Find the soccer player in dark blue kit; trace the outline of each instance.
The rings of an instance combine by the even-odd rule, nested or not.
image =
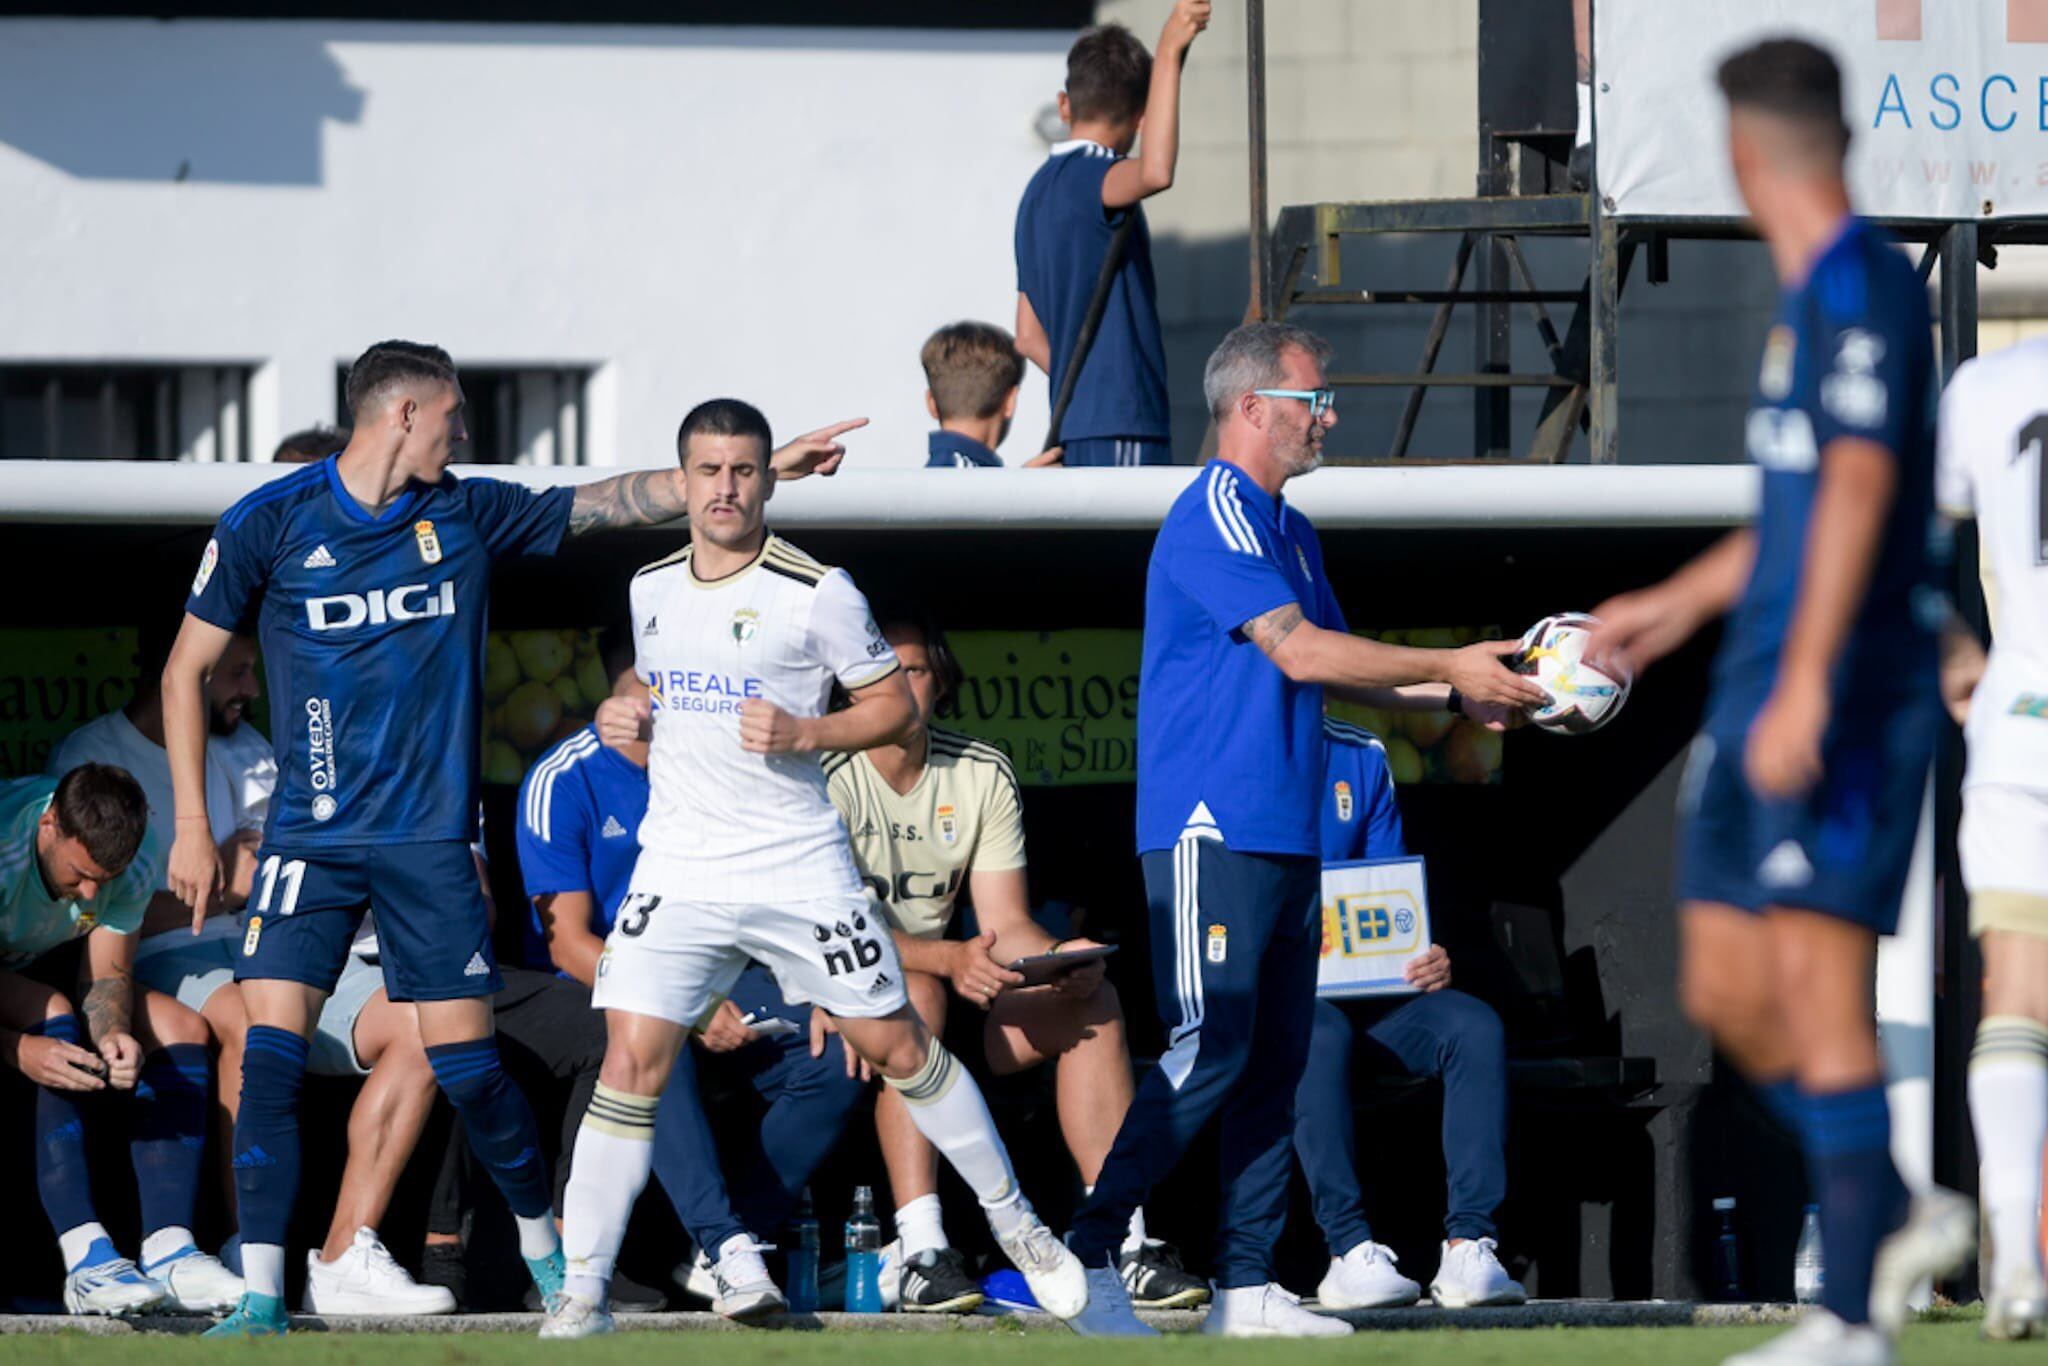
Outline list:
[[[560,1291],[563,1265],[533,1113],[500,1065],[488,1000],[501,986],[470,846],[477,807],[482,668],[490,571],[500,558],[553,552],[568,534],[672,520],[685,512],[679,471],[645,471],[541,493],[495,479],[458,480],[447,472],[453,445],[467,438],[455,365],[441,348],[394,340],[371,347],[352,366],[345,389],[353,430],[344,451],[265,484],[226,512],[205,548],[162,683],[165,731],[176,797],[176,829],[167,882],[199,919],[221,876],[206,816],[204,680],[237,629],[253,618],[268,672],[279,770],[236,968],[250,1019],[234,1147],[247,1289],[239,1309],[211,1332],[231,1336],[282,1333],[284,1240],[300,1171],[297,1110],[311,1030],[364,912],[375,909],[389,997],[414,1003],[435,1075],[517,1219],[522,1252],[544,1296]],[[833,468],[844,453],[831,439],[854,423],[807,435],[777,454],[777,469],[789,475]]]
[[[1890,240],[1853,216],[1842,173],[1848,141],[1836,64],[1823,50],[1800,40],[1772,40],[1733,55],[1720,66],[1735,177],[1782,282],[1782,308],[1767,340],[1747,429],[1748,454],[1763,470],[1755,526],[1731,534],[1663,583],[1604,603],[1588,655],[1643,668],[1730,608],[1704,725],[1689,760],[1680,796],[1684,821],[1679,878],[1684,1006],[1802,1140],[1828,1261],[1821,1305],[1789,1333],[1735,1360],[1747,1363],[1889,1363],[1912,1285],[1960,1265],[1974,1244],[1974,1209],[1946,1191],[1911,1198],[1895,1167],[1872,997],[1877,937],[1895,929],[1939,722],[1936,631],[1943,617],[1931,547],[1935,380],[1925,288]]]
[[[1470,709],[1498,724],[1511,708],[1543,703],[1546,694],[1501,663],[1513,644],[1485,641],[1451,651],[1392,646],[1351,635],[1323,568],[1320,542],[1306,518],[1280,496],[1286,481],[1315,469],[1336,414],[1323,374],[1329,346],[1304,328],[1257,322],[1232,331],[1209,358],[1203,381],[1220,451],[1176,501],[1157,536],[1149,565],[1138,713],[1138,838],[1151,920],[1154,976],[1171,1046],[1141,1083],[1092,1194],[1077,1215],[1068,1243],[1086,1270],[1089,1303],[1072,1324],[1082,1334],[1143,1335],[1116,1267],[1129,1216],[1211,1118],[1220,1118],[1223,1189],[1214,1270],[1217,1294],[1203,1331],[1228,1336],[1341,1336],[1349,1325],[1309,1313],[1272,1280],[1272,1251],[1286,1215],[1295,1093],[1309,1046],[1320,933],[1319,799],[1324,768],[1324,691],[1381,704],[1388,689],[1425,684],[1421,701]]]

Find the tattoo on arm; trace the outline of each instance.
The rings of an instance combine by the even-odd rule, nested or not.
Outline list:
[[[672,521],[684,515],[686,508],[678,470],[654,470],[629,473],[577,487],[573,498],[567,534],[574,536],[597,530],[652,525]]]
[[[85,993],[80,1012],[85,1020],[90,1038],[96,1045],[110,1034],[129,1032],[134,989],[132,979],[126,971],[118,971],[92,979]]]
[[[1299,604],[1290,603],[1256,617],[1245,625],[1245,633],[1270,657],[1298,627],[1304,623],[1305,618]]]

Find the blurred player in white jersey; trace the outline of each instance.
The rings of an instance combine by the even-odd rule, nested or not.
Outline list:
[[[980,1198],[998,1240],[1048,1310],[1066,1319],[1081,1311],[1087,1297],[1081,1268],[1024,1200],[977,1085],[911,1011],[888,928],[873,916],[821,765],[826,752],[855,752],[901,739],[916,723],[915,705],[896,658],[848,574],[822,565],[767,531],[764,506],[774,490],[769,425],[756,409],[731,399],[693,408],[678,433],[692,544],[635,575],[631,596],[638,669],[652,700],[613,698],[599,708],[598,729],[608,744],[650,739],[650,808],[639,833],[642,852],[599,963],[592,1004],[607,1011],[609,1044],[601,1078],[578,1135],[565,1209],[566,1296],[552,1307],[541,1336],[574,1339],[609,1330],[604,1292],[631,1209],[650,1173],[655,1107],[688,1030],[705,1024],[751,958],[770,968],[788,1001],[812,1004],[909,1105],[917,1125]],[[834,684],[848,691],[850,706],[826,713]]]
[[[1952,518],[1977,520],[1980,571],[1996,641],[1988,657],[1960,621],[1951,627],[1944,658],[1944,691],[1966,729],[1968,752],[1959,847],[1973,933],[1980,937],[1985,967],[1983,1014],[1973,1050],[1968,1089],[1981,1165],[1982,1222],[1991,1242],[1983,1333],[1992,1338],[2040,1337],[2048,1330],[2048,1286],[2044,1283],[2038,1221],[2044,1142],[2048,1142],[2048,500],[2043,464],[2048,435],[2048,340],[2038,339],[1974,360],[1957,370],[1940,407],[1936,492],[1940,508]]]

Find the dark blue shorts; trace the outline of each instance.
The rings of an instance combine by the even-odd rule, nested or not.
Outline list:
[[[1063,444],[1062,464],[1068,467],[1124,467],[1173,464],[1171,446],[1166,440],[1155,438],[1127,438],[1101,437],[1074,439]]]
[[[257,880],[244,915],[235,979],[283,979],[331,991],[345,966],[355,934],[366,912],[375,912],[379,955],[389,998],[395,1001],[450,1000],[492,995],[503,989],[492,947],[489,920],[471,847],[464,841],[433,842],[296,851],[266,844],[259,852]]]
[[[1744,727],[1711,727],[1694,741],[1681,788],[1682,831],[1677,890],[1680,901],[1714,901],[1757,912],[1771,905],[1819,911],[1887,935],[1894,932],[1920,818],[1940,714],[1931,699],[1836,723],[1823,746],[1823,778],[1812,792],[1791,801],[1764,801],[1753,792],[1743,770]]]

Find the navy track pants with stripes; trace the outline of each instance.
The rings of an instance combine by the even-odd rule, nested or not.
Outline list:
[[[1225,847],[1212,828],[1184,835],[1172,849],[1143,853],[1155,985],[1170,1044],[1159,1065],[1143,1077],[1092,1196],[1076,1216],[1069,1244],[1086,1266],[1103,1266],[1114,1258],[1131,1215],[1212,1118],[1219,1121],[1221,1189],[1213,1277],[1220,1288],[1256,1287],[1272,1280],[1272,1254],[1285,1222],[1291,1172],[1294,1099],[1310,1045],[1320,933],[1320,864],[1315,857],[1238,853]]]

